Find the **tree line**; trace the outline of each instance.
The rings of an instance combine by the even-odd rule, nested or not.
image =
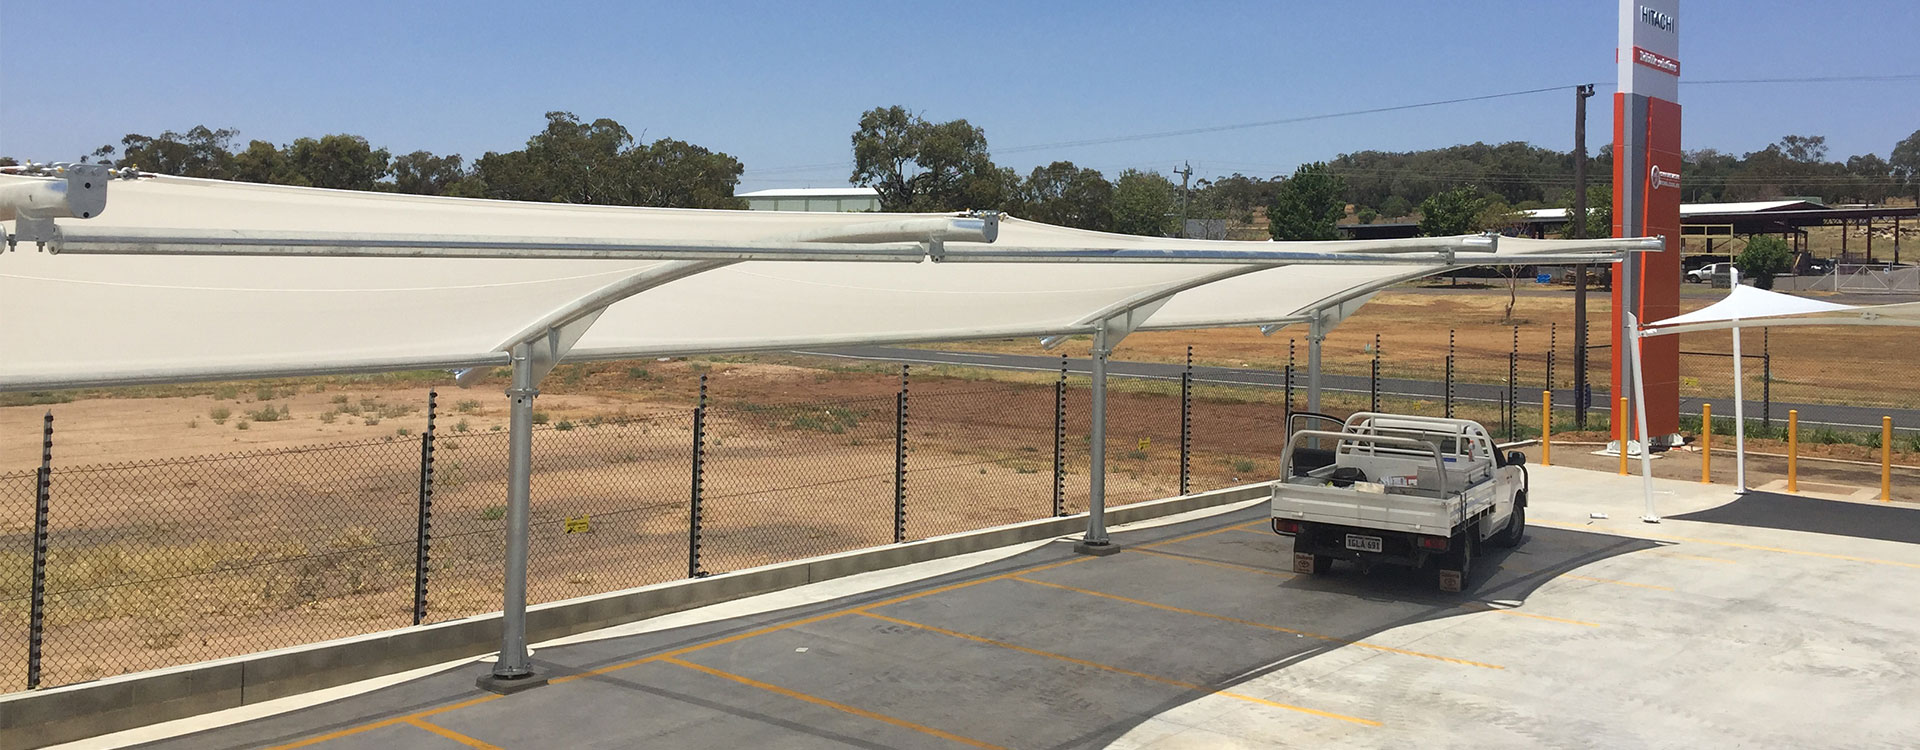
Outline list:
[[[1333,239],[1344,221],[1417,220],[1423,233],[1439,235],[1502,228],[1521,210],[1572,204],[1573,155],[1524,143],[1470,144],[1412,152],[1359,151],[1299,167],[1293,174],[1262,177],[1237,174],[1199,181],[1187,192],[1157,171],[1128,169],[1113,178],[1063,159],[1024,173],[994,164],[985,131],[963,119],[935,123],[899,105],[862,112],[850,139],[854,164],[849,183],[876,188],[883,212],[998,210],[1023,218],[1076,228],[1155,236],[1179,235],[1182,215],[1248,226],[1263,214],[1274,239]],[[197,126],[183,133],[129,134],[81,159],[173,175],[332,188],[531,201],[699,208],[745,208],[734,193],[744,169],[739,159],[671,137],[642,144],[621,123],[604,118],[586,122],[569,112],[548,112],[546,126],[517,151],[488,152],[469,163],[460,155],[416,151],[396,156],[356,135],[332,134],[278,145],[257,139],[237,148],[238,131]],[[1737,201],[1806,196],[1830,202],[1880,202],[1909,190],[1920,201],[1920,130],[1893,146],[1890,159],[1868,154],[1830,161],[1824,136],[1796,134],[1740,157],[1708,148],[1685,153],[1682,169],[1687,202]],[[1612,155],[1608,145],[1589,158],[1589,237],[1607,234]]]
[[[529,201],[691,208],[745,208],[745,202],[733,195],[744,167],[734,156],[668,137],[642,144],[619,122],[604,118],[585,123],[571,112],[548,112],[546,126],[516,151],[488,152],[469,163],[459,154],[438,155],[422,150],[395,156],[358,135],[338,134],[299,138],[283,146],[256,139],[237,149],[238,130],[197,126],[183,133],[168,131],[156,136],[129,133],[117,144],[103,145],[82,160],[170,175],[340,189]]]

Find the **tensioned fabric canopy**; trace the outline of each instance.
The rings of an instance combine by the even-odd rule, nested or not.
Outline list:
[[[1651,337],[1697,331],[1737,328],[1795,325],[1875,325],[1920,326],[1920,302],[1857,306],[1840,304],[1779,293],[1748,286],[1734,286],[1726,298],[1698,310],[1644,325],[1642,335]]]
[[[0,257],[0,321],[4,321],[0,390],[504,364],[510,347],[572,307],[653,273],[662,281],[609,306],[572,347],[572,358],[640,357],[816,346],[1090,332],[1095,321],[1131,307],[1148,316],[1136,330],[1296,322],[1314,310],[1357,299],[1386,284],[1446,269],[1432,264],[1358,265],[851,262],[711,261],[515,258],[155,256],[52,254],[25,243]],[[665,242],[783,243],[883,220],[953,217],[663,209],[487,201],[157,177],[112,182],[106,211],[91,219],[62,219],[61,227],[87,231],[354,233]],[[1096,233],[1006,218],[995,245],[956,242],[949,246],[1235,251],[1278,248],[1348,253],[1427,248],[1448,238],[1362,242],[1257,243],[1170,239]],[[1620,243],[1500,239],[1499,255],[1614,249]],[[0,175],[0,183],[37,178]]]

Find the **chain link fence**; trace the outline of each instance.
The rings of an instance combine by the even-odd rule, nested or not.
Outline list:
[[[47,536],[36,550],[39,471],[0,472],[0,619],[8,634],[0,651],[0,685],[50,686],[494,611],[500,604],[509,436],[499,426],[472,432],[463,417],[449,427],[430,396],[425,433],[369,441],[169,459],[52,468],[47,480]],[[709,399],[703,377],[695,406],[556,422],[535,411],[529,602],[548,602],[797,559],[1085,511],[1089,484],[1090,383],[1064,369],[1049,383],[913,377],[904,367],[894,393],[822,401],[766,401],[748,391]],[[1307,410],[1306,346],[1289,340],[1290,365],[1279,382],[1253,386],[1204,377],[1190,366],[1176,377],[1112,378],[1109,388],[1107,493],[1110,507],[1259,481],[1276,473],[1287,414]],[[1378,339],[1325,373],[1320,411],[1337,416],[1369,410],[1476,419],[1502,440],[1539,436],[1541,391],[1554,391],[1554,430],[1574,430],[1579,361],[1569,334],[1553,329],[1415,355],[1383,351]],[[1811,400],[1824,371],[1800,374],[1758,339],[1748,358],[1746,396],[1774,403],[1748,416],[1779,425],[1788,399]],[[1682,404],[1730,396],[1729,356],[1710,352],[1682,356]],[[1609,354],[1603,346],[1588,351],[1588,383],[1597,391],[1585,429],[1606,432]],[[34,587],[35,552],[45,553],[44,591]],[[335,408],[403,408],[369,402]]]

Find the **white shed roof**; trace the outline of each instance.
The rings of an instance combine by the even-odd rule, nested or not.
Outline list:
[[[1224,263],[895,263],[746,261],[700,270],[625,298],[622,290],[690,261],[614,259],[86,255],[39,252],[26,242],[0,262],[0,390],[503,364],[506,350],[536,328],[599,294],[616,297],[572,348],[574,357],[606,358],[1092,331],[1093,321],[1133,307],[1147,329],[1285,322],[1387,283],[1444,269],[1431,265],[1263,265]],[[510,202],[314,189],[163,177],[111,183],[107,209],[93,220],[60,219],[70,233],[175,229],[223,236],[246,231],[477,235],[504,240],[555,239],[764,243],[875,222],[871,215],[636,208]],[[990,248],[1086,248],[1088,253],[1307,250],[1344,253],[1403,249],[1444,239],[1282,243],[1182,240],[1096,233],[1006,218]],[[1500,255],[1622,247],[1621,240],[1541,241],[1501,238]]]

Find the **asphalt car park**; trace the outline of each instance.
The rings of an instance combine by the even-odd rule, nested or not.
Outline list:
[[[934,566],[899,569],[857,585],[768,600],[778,608],[685,613],[670,627],[616,630],[538,647],[533,660],[553,684],[505,697],[477,691],[472,682],[487,666],[469,663],[317,705],[235,723],[210,715],[146,746],[171,748],[564,747],[1350,747],[1897,746],[1920,745],[1920,694],[1912,689],[1919,640],[1920,510],[1758,495],[1736,500],[1723,488],[1662,481],[1663,524],[1640,523],[1638,479],[1554,467],[1531,467],[1535,487],[1528,539],[1516,550],[1488,550],[1460,594],[1438,594],[1427,574],[1385,567],[1364,571],[1342,563],[1322,577],[1291,574],[1290,539],[1272,534],[1260,505],[1115,534],[1124,551],[1111,557],[1082,557],[1060,540]]]

